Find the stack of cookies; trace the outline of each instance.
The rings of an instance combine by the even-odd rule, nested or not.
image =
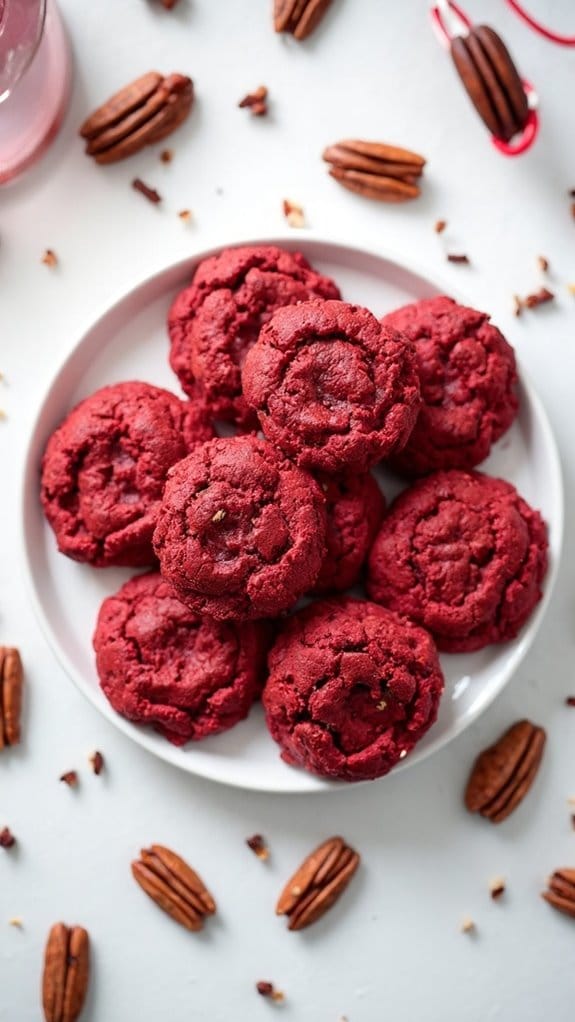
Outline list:
[[[303,255],[267,245],[227,249],[203,261],[169,311],[170,360],[187,400],[143,382],[107,386],[79,404],[50,438],[42,465],[42,503],[62,553],[95,566],[150,567],[103,602],[93,639],[102,690],[117,711],[133,721],[150,724],[175,744],[206,738],[239,723],[261,695],[269,729],[287,762],[326,777],[350,781],[380,777],[407,755],[435,721],[444,684],[437,651],[467,652],[515,637],[539,600],[547,563],[546,525],[510,484],[473,471],[515,419],[518,410],[516,365],[512,348],[486,315],[442,297],[420,301],[378,319],[368,310],[342,300],[336,283],[312,268]],[[370,470],[382,462],[411,483],[387,510],[384,495]]]

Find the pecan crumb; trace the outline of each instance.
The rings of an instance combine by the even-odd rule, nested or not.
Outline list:
[[[495,877],[490,883],[489,887],[491,896],[493,900],[498,900],[505,892],[505,883],[504,878],[500,877]]]
[[[305,224],[305,220],[303,208],[297,204],[285,199],[284,198],[282,206],[284,215],[289,225],[295,228],[302,228]]]
[[[575,198],[575,188],[573,188],[568,190],[568,194],[571,198]]]
[[[89,757],[89,761],[92,767],[92,769],[95,775],[100,775],[104,767],[104,758],[100,751],[96,751]]]
[[[266,115],[268,111],[267,102],[268,91],[266,86],[261,85],[252,93],[248,93],[238,104],[238,108],[249,108],[253,116],[261,116]]]
[[[139,178],[135,178],[132,182],[133,189],[139,192],[153,204],[157,204],[161,202],[161,197],[157,190],[149,186]]]
[[[246,840],[247,845],[261,861],[266,861],[269,859],[269,849],[262,835],[256,834]]]
[[[169,10],[173,9],[178,1],[179,0],[161,0],[162,5],[165,9]]]
[[[222,509],[217,510],[211,519],[213,523],[218,523],[224,520],[226,516],[226,510]]]
[[[535,308],[554,299],[554,293],[545,287],[541,287],[537,292],[527,295],[522,304],[529,309]]]
[[[76,770],[71,770],[62,774],[59,779],[70,787],[76,787],[78,783],[78,776]]]
[[[470,259],[466,254],[452,253],[447,253],[447,261],[456,264],[470,264]]]
[[[476,926],[474,921],[469,917],[467,916],[462,919],[461,925],[461,932],[466,933],[476,933]]]
[[[11,917],[8,921],[9,925],[16,928],[23,928],[23,921],[22,917]]]
[[[7,849],[13,847],[16,843],[16,839],[10,830],[6,825],[0,832],[0,847]]]
[[[566,705],[571,707],[575,707],[575,696],[567,696],[565,700]]]
[[[537,261],[538,266],[540,270],[544,273],[548,272],[549,268],[549,262],[547,258],[543,256],[538,256]]]
[[[268,981],[258,981],[256,984],[256,988],[259,994],[263,997],[269,998],[276,1002],[282,1002],[285,998],[284,993],[276,989],[272,983]]]
[[[58,263],[58,259],[54,251],[50,249],[46,249],[43,255],[41,260],[43,264],[51,268],[56,267]]]
[[[192,212],[188,209],[182,209],[178,214],[179,218],[184,222],[190,222],[192,218]]]
[[[447,220],[440,219],[435,222],[434,229],[437,234],[441,234],[446,229],[447,225]]]
[[[174,153],[172,149],[163,149],[160,154],[160,161],[165,164],[171,163],[173,159]]]

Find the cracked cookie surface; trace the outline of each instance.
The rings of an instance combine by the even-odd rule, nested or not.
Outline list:
[[[123,716],[135,722],[151,724],[174,744],[180,745],[190,740],[198,740],[228,729],[246,717],[261,688],[267,641],[265,624],[256,622],[220,622],[197,615],[180,601],[172,587],[155,572],[132,578],[114,595],[107,598],[101,606],[93,641],[101,687],[114,709]]]
[[[154,546],[164,576],[173,584],[182,600],[199,613],[222,618],[272,617],[291,607],[316,581],[325,552],[325,497],[313,478],[276,453],[268,443],[251,436],[216,439],[202,445],[170,471],[154,537]]]
[[[327,519],[326,539],[327,551],[317,580],[311,592],[316,595],[345,590],[355,585],[380,524],[385,508],[385,498],[374,477],[369,472],[361,475],[350,475],[317,477],[325,495]]]
[[[382,322],[404,333],[414,344],[421,386],[422,404],[415,426],[404,448],[392,460],[393,467],[405,475],[420,476],[435,470],[455,468],[472,469],[487,457],[493,443],[501,437],[514,421],[518,410],[517,375],[514,351],[486,314],[458,304],[446,295],[409,304],[383,317]]]
[[[308,301],[295,306],[279,309],[261,331],[258,340],[246,357],[242,373],[245,399],[257,411],[264,434],[268,439],[304,468],[334,474],[344,471],[363,472],[382,458],[388,457],[404,445],[413,427],[420,404],[419,384],[412,345],[397,332],[381,325],[367,309],[337,301]]]
[[[510,483],[475,472],[452,470],[430,475],[411,486],[396,499],[385,516],[369,557],[367,590],[371,598],[425,626],[433,635],[439,648],[448,652],[468,652],[515,637],[542,596],[542,583],[547,567],[547,531],[541,515],[527,504]]]
[[[197,443],[213,437],[213,430],[201,408],[191,401],[183,401],[174,394],[146,383],[134,381],[104,387],[79,403],[50,437],[42,462],[41,498],[44,512],[56,536],[59,550],[71,558],[101,567],[112,565],[137,567],[155,564],[152,535],[167,473],[172,464],[186,456]]]
[[[386,773],[415,746],[435,720],[444,682],[433,640],[426,631],[376,604],[347,598],[335,598],[314,603],[287,620],[268,656],[269,676],[262,696],[269,731],[280,747],[283,760],[302,767],[322,776],[349,781],[373,779]]]
[[[275,246],[246,246],[227,249],[202,261],[197,268],[191,284],[177,295],[169,313],[168,326],[171,343],[170,363],[185,392],[192,396],[199,391],[203,394],[213,417],[233,421],[242,428],[258,428],[257,416],[247,406],[242,394],[241,367],[249,348],[255,343],[260,329],[277,308],[312,298],[339,298],[339,290],[333,281],[315,271],[301,253],[284,250]]]

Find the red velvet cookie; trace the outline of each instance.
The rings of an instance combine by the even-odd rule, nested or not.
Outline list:
[[[198,613],[211,615],[219,619],[272,617],[291,607],[316,581],[325,552],[325,500],[318,484],[307,474],[276,454],[269,444],[249,435],[204,443],[170,471],[154,537],[154,546],[164,577],[173,584],[182,600]]]
[[[126,382],[102,388],[76,406],[50,438],[42,462],[41,500],[45,514],[55,533],[59,550],[71,558],[98,566],[143,566],[153,564],[152,535],[168,468],[187,454],[197,443],[213,437],[213,430],[203,411],[190,401],[182,401],[172,393],[143,382]]]
[[[383,457],[388,457],[404,445],[414,424],[420,403],[419,384],[412,346],[397,332],[381,325],[367,309],[337,301],[309,301],[299,305],[279,309],[263,328],[245,360],[242,375],[245,399],[257,410],[265,437],[302,467],[331,474],[347,471],[363,472]]]
[[[250,246],[226,249],[217,255],[203,260],[196,269],[192,283],[176,297],[169,314],[168,325],[171,342],[170,362],[185,391],[192,396],[199,390],[204,394],[214,417],[233,421],[243,427],[257,427],[257,418],[247,407],[242,394],[240,369],[247,352],[256,340],[261,327],[277,308],[312,298],[339,298],[339,290],[331,280],[313,270],[303,255],[273,246]]]
[[[106,599],[101,606],[93,641],[101,687],[114,709],[131,721],[150,724],[176,745],[214,735],[231,727],[246,717],[260,690],[265,665],[266,639],[265,626],[257,622],[221,622],[197,615],[178,599],[172,587],[156,572],[132,578],[114,595]]]
[[[521,498],[512,484],[474,472],[453,470],[432,474],[403,492],[393,503],[382,524],[369,556],[368,592],[371,598],[423,625],[432,633],[440,649],[450,652],[468,652],[515,637],[539,601],[547,565],[547,533],[542,517]]]
[[[335,591],[343,591],[355,585],[359,578],[363,564],[377,532],[385,509],[385,498],[376,481],[370,473],[359,475],[346,475],[335,477],[322,477],[318,479],[326,497],[327,527],[326,535],[327,551],[317,580],[312,590],[313,594],[323,594]]]
[[[287,620],[268,657],[270,674],[262,696],[269,730],[282,749],[282,759],[326,777],[350,781],[373,779],[386,773],[415,746],[435,720],[444,682],[435,646],[428,632],[373,603],[342,598],[316,602]]]
[[[473,468],[488,456],[491,446],[511,425],[518,410],[516,362],[513,350],[486,314],[460,305],[448,297],[442,296],[413,303],[386,315],[381,322],[405,334],[415,345],[423,403],[414,428],[405,446],[392,460],[393,467],[406,475],[419,476],[438,469]]]

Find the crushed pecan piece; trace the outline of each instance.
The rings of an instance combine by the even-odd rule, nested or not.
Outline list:
[[[257,981],[256,986],[257,992],[263,997],[269,998],[279,1004],[285,1000],[285,996],[283,992],[276,989],[272,983],[268,981]]]
[[[239,108],[249,108],[253,116],[261,116],[266,115],[268,111],[267,102],[268,91],[266,87],[262,85],[257,88],[253,93],[248,93],[238,104]]]
[[[184,210],[179,211],[178,215],[182,222],[186,223],[192,221],[192,215],[191,210],[187,209],[182,209]]]
[[[139,192],[149,201],[153,204],[159,204],[161,201],[161,196],[157,190],[149,186],[139,178],[135,178],[132,182],[133,189]]]
[[[174,131],[187,117],[193,105],[193,83],[189,77],[176,73],[165,76],[153,71],[144,75],[119,91],[87,118],[80,129],[80,134],[86,141],[86,153],[102,164],[112,163],[129,157],[148,145],[159,142]]]
[[[463,264],[467,265],[470,264],[470,259],[466,254],[452,253],[448,253],[446,258],[448,262],[455,264]]]
[[[501,898],[505,892],[506,888],[505,882],[504,878],[500,877],[496,877],[491,881],[489,887],[492,900],[497,900]]]
[[[523,299],[523,306],[529,309],[535,308],[553,300],[555,296],[548,288],[542,287],[537,292],[527,295],[525,299]]]
[[[538,256],[537,261],[538,268],[544,273],[547,273],[549,269],[549,261],[546,257],[542,256]]]
[[[43,1010],[46,1022],[75,1022],[81,1013],[88,989],[90,972],[89,957],[89,936],[84,928],[77,926],[69,927],[62,923],[56,923],[50,931],[45,950],[42,989]]]
[[[60,777],[59,780],[64,783],[68,786],[72,788],[77,787],[78,783],[78,773],[74,770],[64,772]]]
[[[265,861],[269,860],[269,849],[262,835],[256,834],[246,840],[246,844],[251,850],[260,860]]]
[[[562,868],[554,871],[548,881],[548,889],[542,893],[542,897],[553,907],[559,911],[569,915],[575,917],[575,869],[569,868]]]
[[[527,720],[521,720],[508,729],[495,744],[482,752],[475,762],[468,781],[464,798],[468,811],[478,813],[495,823],[500,823],[514,811],[527,794],[535,779],[542,759],[546,738],[545,730]]]
[[[42,263],[50,268],[55,268],[58,264],[58,259],[55,252],[51,249],[46,249],[42,257]]]
[[[305,218],[303,208],[299,205],[289,200],[284,199],[282,205],[283,213],[289,225],[295,228],[303,228],[305,225]]]
[[[415,198],[421,193],[416,181],[421,176],[426,161],[419,154],[384,143],[356,140],[345,140],[324,149],[323,158],[330,165],[329,174],[349,190],[368,198],[389,202],[400,202]]]
[[[188,930],[195,931],[202,929],[206,917],[215,914],[216,904],[199,875],[180,857],[165,847],[153,844],[149,849],[142,849],[140,859],[133,862],[131,867],[133,876],[137,882],[148,895],[160,908]]]
[[[360,855],[346,844],[341,837],[332,837],[323,843],[308,856],[288,882],[280,895],[276,908],[276,914],[288,916],[288,929],[293,930],[303,929],[321,918],[333,905],[344,891],[360,863]]]
[[[570,707],[575,707],[575,696],[567,696],[565,700],[566,705]]]
[[[290,33],[299,41],[308,37],[315,29],[331,4],[331,0],[274,0],[274,23],[275,31],[279,33],[284,32]]]
[[[16,839],[9,828],[6,826],[0,830],[0,847],[6,849],[13,847],[16,843]]]
[[[464,933],[476,933],[476,926],[473,920],[468,916],[467,916],[462,919],[460,930]]]
[[[21,718],[23,683],[23,673],[22,664],[19,652],[16,648],[0,646],[0,750],[6,747],[19,744],[21,739]]]
[[[174,154],[172,149],[163,149],[160,154],[160,161],[165,164],[168,164],[172,162]]]
[[[90,756],[89,761],[92,767],[92,769],[95,775],[100,775],[104,768],[104,758],[100,751],[96,751]]]
[[[443,233],[447,226],[447,221],[442,219],[436,221],[434,228],[435,232],[439,234]]]

